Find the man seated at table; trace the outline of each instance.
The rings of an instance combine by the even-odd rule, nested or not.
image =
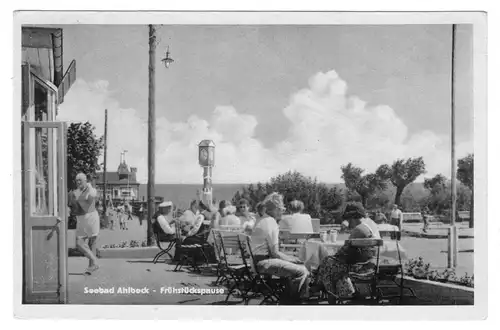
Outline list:
[[[175,225],[174,220],[172,216],[172,210],[173,204],[171,201],[167,201],[160,204],[158,213],[152,219],[153,225],[156,221],[166,235],[175,235]]]
[[[302,213],[304,209],[304,202],[297,200],[293,200],[290,204],[289,208],[292,214],[290,215],[284,215],[279,223],[280,231],[288,231],[291,233],[313,233],[312,219],[311,219],[310,215]]]
[[[280,277],[286,277],[289,281],[290,297],[295,299],[307,296],[308,292],[308,277],[309,273],[304,265],[299,264],[302,262],[297,258],[287,255],[279,251],[279,227],[277,223],[280,219],[284,210],[283,201],[283,196],[277,193],[272,193],[266,197],[262,203],[265,207],[263,216],[258,219],[251,236],[252,250],[257,263],[258,271],[263,274],[274,275]]]

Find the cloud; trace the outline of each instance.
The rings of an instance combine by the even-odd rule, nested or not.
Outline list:
[[[216,167],[214,171],[214,183],[266,181],[272,176],[288,170],[297,170],[326,182],[340,182],[340,166],[351,162],[369,171],[384,163],[390,163],[398,158],[423,156],[427,166],[426,178],[438,173],[450,175],[450,148],[449,137],[425,130],[409,136],[407,127],[394,110],[385,105],[369,106],[357,97],[349,95],[347,85],[334,70],[325,73],[320,72],[311,77],[307,87],[291,96],[289,104],[282,110],[284,118],[291,123],[285,139],[270,147],[264,147],[255,133],[258,122],[254,115],[240,113],[231,105],[217,106],[210,117],[205,119],[194,115],[182,122],[172,122],[158,115],[156,126],[156,182],[176,183],[201,183],[202,174],[197,162],[197,144],[204,139],[212,139],[216,144]],[[108,170],[114,169],[118,164],[121,150],[128,150],[127,161],[131,166],[137,166],[139,179],[143,182],[147,182],[147,119],[134,109],[122,108],[109,91],[108,83],[104,81],[89,83],[80,79],[75,82],[59,112],[59,120],[78,121],[89,121],[95,125],[98,134],[104,134],[104,109],[108,109]],[[472,141],[457,145],[457,156],[461,157],[472,150]],[[277,129],[282,129],[278,122]]]

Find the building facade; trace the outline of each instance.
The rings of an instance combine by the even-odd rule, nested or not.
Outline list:
[[[57,120],[58,106],[64,101],[64,97],[76,78],[76,66],[74,61],[63,72],[63,29],[36,27],[22,27],[21,89],[22,93],[21,112],[21,153],[23,264],[23,289],[22,300],[24,304],[63,303],[67,302],[67,211],[66,144],[67,124]]]
[[[106,194],[108,202],[110,199],[114,202],[127,201],[134,201],[138,199],[139,193],[139,183],[136,176],[137,172],[137,168],[133,167],[129,167],[124,158],[122,158],[117,170],[113,172],[106,172],[107,193]],[[100,197],[104,197],[104,172],[99,172],[95,183]]]

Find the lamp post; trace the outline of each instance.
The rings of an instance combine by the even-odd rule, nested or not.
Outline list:
[[[156,139],[155,128],[156,124],[155,111],[155,78],[156,48],[157,44],[156,37],[156,27],[153,25],[149,25],[149,64],[148,69],[149,77],[148,110],[148,185],[147,189],[148,201],[147,244],[150,247],[153,243],[153,237],[152,218],[155,212],[155,151]],[[166,57],[161,60],[164,64],[167,69],[173,61],[170,57],[169,49],[167,47]]]
[[[199,143],[198,148],[198,153],[199,163],[203,170],[203,202],[208,206],[212,206],[213,202],[212,185],[212,169],[214,165],[215,147],[215,143],[211,140],[204,140]]]

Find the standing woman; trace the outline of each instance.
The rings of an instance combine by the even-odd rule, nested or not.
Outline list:
[[[69,206],[73,209],[77,219],[76,242],[78,248],[89,260],[89,265],[85,272],[90,274],[98,269],[97,259],[93,252],[99,232],[100,221],[95,205],[97,194],[96,190],[87,181],[87,177],[83,172],[76,175],[76,183],[78,188],[72,192],[71,205]]]

